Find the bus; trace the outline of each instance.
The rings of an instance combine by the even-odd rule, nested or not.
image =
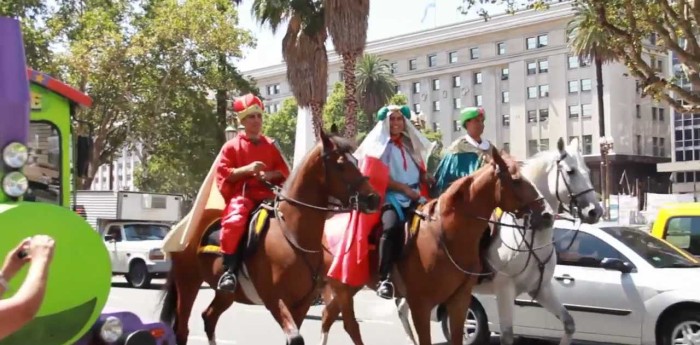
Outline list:
[[[91,107],[92,98],[45,73],[27,68],[19,21],[0,16],[0,160],[0,228],[0,260],[23,239],[38,234],[45,234],[54,238],[56,246],[48,277],[45,297],[35,318],[17,332],[0,341],[0,345],[24,345],[28,344],[59,345],[69,344],[92,345],[114,344],[125,345],[175,345],[175,338],[171,328],[161,322],[147,323],[131,312],[104,310],[111,287],[112,274],[109,254],[101,238],[78,212],[78,205],[71,207],[71,194],[77,190],[77,179],[87,175],[92,141],[91,135],[78,135],[74,132],[76,120],[75,115],[80,107]],[[27,264],[9,283],[5,298],[17,292],[27,273]]]

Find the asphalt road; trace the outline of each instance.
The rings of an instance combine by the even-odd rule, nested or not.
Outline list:
[[[217,329],[217,345],[234,345],[285,344],[285,335],[264,307],[235,304],[221,316]],[[369,291],[361,291],[355,298],[356,315],[360,325],[365,344],[412,344],[405,335],[398,318],[394,302],[381,299]],[[125,280],[120,277],[115,277],[107,304],[109,308],[127,310],[135,313],[143,319],[153,321],[157,320],[159,313],[160,290],[164,280],[154,280],[152,289],[136,289],[127,287]],[[190,335],[188,345],[209,345],[203,327],[200,314],[208,305],[213,297],[213,290],[203,286],[195,303],[190,321]],[[301,332],[306,344],[318,344],[320,339],[320,319],[322,306],[312,307],[301,328]],[[348,345],[352,344],[342,325],[342,321],[336,321],[329,336],[329,345]],[[432,331],[433,343],[437,345],[447,345],[439,324],[432,322]],[[494,336],[491,344],[498,344],[498,338]],[[535,345],[532,341],[526,345]],[[538,345],[549,343],[538,342]]]

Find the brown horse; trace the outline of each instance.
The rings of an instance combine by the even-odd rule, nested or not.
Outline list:
[[[318,294],[324,274],[322,240],[324,224],[329,211],[342,212],[353,210],[364,212],[376,212],[380,199],[365,177],[360,172],[352,154],[354,147],[344,138],[322,134],[320,143],[312,149],[301,164],[291,175],[281,191],[277,190],[273,205],[261,209],[262,217],[255,213],[251,217],[251,227],[238,250],[246,250],[238,277],[239,284],[235,293],[216,291],[215,297],[209,306],[202,314],[207,335],[211,344],[215,344],[215,329],[219,316],[235,302],[265,306],[282,328],[287,337],[287,343],[296,345],[305,343],[298,330],[313,300]],[[161,320],[174,328],[178,345],[186,345],[189,331],[188,326],[192,305],[204,280],[214,289],[222,272],[222,259],[218,252],[218,223],[215,219],[212,226],[199,228],[184,251],[172,253],[172,268],[167,279]],[[330,197],[340,200],[348,200],[341,209],[328,207]]]
[[[471,299],[471,291],[482,268],[479,252],[479,242],[488,225],[488,221],[496,206],[507,212],[515,212],[519,219],[527,215],[533,228],[543,228],[553,223],[552,212],[534,186],[520,175],[518,165],[506,154],[492,149],[490,162],[470,176],[464,177],[456,181],[437,199],[431,201],[421,208],[415,217],[425,217],[424,221],[413,218],[415,227],[409,225],[406,237],[410,239],[394,269],[393,279],[398,297],[405,297],[411,310],[420,345],[431,345],[430,324],[430,315],[432,308],[445,302],[450,322],[451,345],[462,344],[463,326]],[[322,295],[326,304],[322,317],[322,345],[326,344],[331,325],[341,311],[345,329],[355,344],[363,344],[353,308],[353,297],[362,287],[346,285],[329,277]],[[376,252],[371,252],[371,259],[373,275],[367,286],[375,290],[378,279],[376,265]],[[332,257],[326,255],[326,266],[330,265]]]

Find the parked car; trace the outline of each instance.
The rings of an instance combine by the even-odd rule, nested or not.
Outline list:
[[[655,237],[664,239],[678,247],[685,250],[700,258],[700,203],[674,203],[663,206],[659,211],[655,219],[651,229],[651,234]]]
[[[700,344],[700,261],[687,252],[634,227],[613,224],[581,225],[579,234],[574,239],[575,227],[570,221],[556,221],[554,231],[557,262],[554,277],[554,289],[575,320],[576,327],[575,340],[609,344],[639,344],[643,345]],[[514,333],[522,338],[560,339],[563,334],[562,323],[524,293],[517,297],[514,315]],[[495,295],[475,295],[465,325],[465,344],[483,344],[484,333],[499,332],[499,322]]]

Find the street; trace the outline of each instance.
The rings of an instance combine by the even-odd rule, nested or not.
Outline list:
[[[285,344],[285,336],[264,307],[235,304],[220,318],[217,329],[217,345],[246,344]],[[363,290],[355,298],[356,315],[360,325],[363,339],[368,344],[411,344],[399,322],[394,302],[381,299],[369,291]],[[115,277],[107,304],[107,308],[124,309],[135,313],[146,321],[157,320],[160,306],[161,290],[164,280],[154,280],[151,289],[136,289],[127,287],[125,280],[121,277]],[[190,321],[190,335],[188,345],[208,345],[200,315],[213,298],[213,291],[207,287],[202,287],[193,309]],[[300,332],[305,339],[306,344],[317,344],[320,338],[320,318],[323,306],[316,306],[311,308]],[[342,321],[336,321],[331,330],[328,345],[345,345],[352,344],[342,325]],[[446,345],[439,323],[433,322],[432,327],[433,342],[437,345]],[[498,344],[498,338],[494,336],[491,344]]]

